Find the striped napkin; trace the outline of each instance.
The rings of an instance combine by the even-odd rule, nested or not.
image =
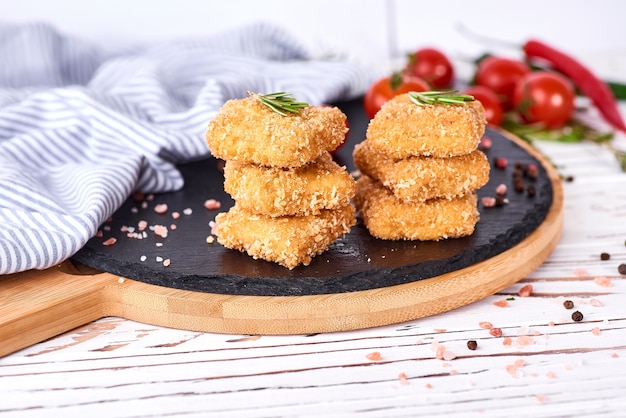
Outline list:
[[[318,59],[281,28],[261,22],[203,39],[183,40],[106,54],[94,45],[65,35],[46,24],[0,24],[0,215],[0,274],[51,267],[72,256],[96,233],[98,228],[135,190],[148,193],[174,191],[184,186],[176,164],[209,155],[203,136],[207,124],[226,100],[245,97],[247,90],[263,93],[289,91],[299,100],[319,104],[353,98],[363,93],[373,80],[371,71],[345,60]]]

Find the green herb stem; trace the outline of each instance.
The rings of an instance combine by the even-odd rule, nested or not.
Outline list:
[[[258,100],[273,111],[283,116],[286,116],[290,113],[299,115],[303,109],[309,106],[309,104],[305,102],[300,102],[295,99],[291,93],[284,92],[280,92],[262,95],[248,91],[248,94]]]
[[[433,105],[441,104],[442,105],[451,105],[464,104],[475,100],[473,96],[459,93],[458,90],[449,90],[445,91],[412,92],[408,93],[410,100],[418,106]]]

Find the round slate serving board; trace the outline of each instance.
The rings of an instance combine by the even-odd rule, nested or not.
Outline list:
[[[495,157],[506,157],[509,163],[505,169],[493,168],[490,182],[479,191],[479,196],[495,196],[495,186],[504,182],[509,188],[507,205],[490,208],[479,207],[481,218],[472,237],[434,242],[398,242],[373,239],[360,224],[307,267],[290,270],[205,241],[210,232],[209,224],[218,212],[204,209],[204,201],[213,198],[221,201],[225,211],[233,202],[223,191],[219,162],[211,158],[179,166],[187,183],[181,191],[158,195],[144,203],[129,199],[102,228],[104,236],[93,239],[71,260],[58,267],[42,271],[29,271],[0,278],[0,356],[14,351],[102,317],[115,316],[151,324],[199,331],[242,334],[302,334],[351,330],[398,323],[448,311],[484,298],[516,282],[539,266],[551,253],[560,239],[563,219],[563,192],[558,173],[538,152],[518,139],[500,131],[487,130],[494,146],[486,152],[492,162]],[[351,157],[353,146],[364,138],[367,122],[359,100],[340,104],[351,124],[350,137],[336,158],[350,170],[354,169]],[[513,191],[512,172],[515,162],[537,164],[540,176],[532,183],[536,189],[535,197]],[[140,220],[170,227],[168,237],[160,238],[149,230],[144,239],[128,238],[122,228],[136,227]],[[154,212],[154,205],[166,202],[170,211],[162,216]],[[102,244],[108,237],[117,237],[116,245],[106,246]],[[170,216],[175,210],[182,214],[177,220]],[[158,258],[171,260],[167,268]]]
[[[210,223],[218,212],[227,210],[234,202],[224,191],[220,161],[212,158],[181,165],[180,169],[185,179],[185,187],[178,192],[155,195],[153,200],[137,201],[130,197],[105,226],[102,237],[92,239],[73,259],[94,268],[151,284],[187,290],[236,295],[275,296],[330,294],[386,287],[434,277],[469,266],[492,257],[516,245],[533,231],[543,222],[552,204],[553,194],[552,183],[540,161],[517,143],[507,138],[500,132],[488,130],[487,134],[494,144],[486,153],[490,158],[505,157],[511,164],[505,169],[492,168],[489,183],[479,191],[479,196],[495,196],[496,185],[506,184],[509,188],[507,205],[488,209],[479,207],[481,218],[473,235],[465,238],[433,242],[384,241],[372,237],[361,223],[323,254],[315,258],[309,266],[301,266],[291,270],[274,263],[253,259],[244,253],[228,249],[216,243],[207,246],[206,239],[210,234]],[[355,169],[351,156],[354,145],[364,139],[368,120],[363,112],[360,100],[340,105],[351,121],[351,136],[335,158],[350,171]],[[534,197],[513,191],[513,166],[515,162],[538,165],[539,174],[536,180],[526,181],[537,189]],[[137,227],[142,219],[149,225],[175,226],[164,240],[148,230],[145,239],[129,238],[124,230]],[[211,197],[223,203],[221,209],[208,211],[202,204]],[[168,213],[161,215],[153,211],[157,204],[168,204]],[[111,237],[118,239],[115,245],[103,246],[103,242]],[[181,214],[180,218],[172,219],[172,211]],[[162,264],[165,258],[171,262],[167,267]],[[185,210],[192,213],[184,216]]]

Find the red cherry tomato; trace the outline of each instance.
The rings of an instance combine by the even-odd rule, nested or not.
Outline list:
[[[571,81],[561,74],[549,71],[536,71],[528,74],[519,80],[514,92],[514,104],[524,121],[528,123],[541,123],[546,129],[554,129],[562,127],[572,116],[575,104],[575,92]]]
[[[489,88],[497,94],[506,109],[510,109],[514,92],[517,81],[530,72],[530,68],[525,62],[508,58],[489,56],[478,63],[475,80],[476,84]]]
[[[367,115],[371,120],[384,104],[395,96],[413,91],[419,92],[424,91],[428,91],[430,88],[426,82],[420,78],[405,74],[395,73],[388,77],[383,77],[370,86],[364,97],[364,107]]]
[[[483,86],[470,86],[463,91],[463,93],[473,96],[477,100],[481,102],[485,110],[485,115],[488,123],[495,126],[499,126],[502,122],[504,110],[496,94],[491,90]]]
[[[421,78],[430,84],[433,88],[438,89],[447,88],[453,85],[454,77],[454,69],[452,64],[448,57],[441,51],[433,48],[423,48],[417,50],[409,56],[409,61],[405,69],[411,74]]]

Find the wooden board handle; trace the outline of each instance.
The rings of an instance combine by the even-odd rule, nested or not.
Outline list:
[[[85,274],[67,262],[60,266],[44,270],[32,270],[21,273],[4,276],[0,276],[0,357],[62,333],[104,316],[102,290],[105,280],[110,279],[108,276],[99,274]]]

